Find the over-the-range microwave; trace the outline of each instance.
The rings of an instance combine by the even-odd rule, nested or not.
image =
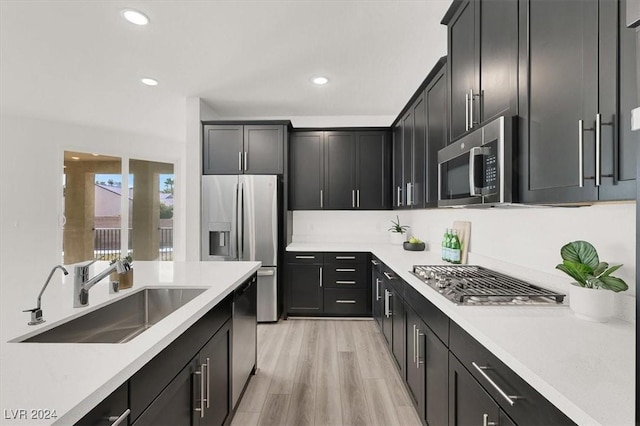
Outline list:
[[[517,202],[517,176],[514,167],[516,156],[514,147],[516,139],[516,118],[503,116],[486,124],[438,151],[438,207],[479,206],[493,206]]]

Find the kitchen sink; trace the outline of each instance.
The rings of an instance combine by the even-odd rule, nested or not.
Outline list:
[[[95,310],[31,337],[16,339],[16,342],[31,343],[126,343],[140,334],[205,291],[205,288],[146,288]]]

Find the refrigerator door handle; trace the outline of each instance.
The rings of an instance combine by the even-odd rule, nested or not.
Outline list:
[[[236,259],[238,260],[242,260],[244,248],[243,245],[243,237],[244,239],[243,230],[244,200],[244,192],[243,183],[241,180],[238,184],[238,197],[236,215],[237,256]]]

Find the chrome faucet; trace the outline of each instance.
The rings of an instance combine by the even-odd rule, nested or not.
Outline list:
[[[37,301],[37,307],[32,309],[25,310],[22,312],[31,312],[31,320],[27,325],[35,325],[40,324],[44,322],[43,315],[41,307],[41,298],[53,275],[56,269],[61,269],[64,275],[68,275],[68,271],[64,267],[60,265],[56,265],[51,271],[43,287],[38,296]]]
[[[114,271],[123,274],[131,268],[130,264],[125,260],[116,260],[107,268],[89,280],[89,267],[97,260],[94,260],[87,264],[75,267],[74,276],[73,307],[82,307],[88,305],[89,291],[93,286],[106,277]]]

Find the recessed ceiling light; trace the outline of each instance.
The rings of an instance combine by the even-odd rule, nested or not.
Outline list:
[[[321,76],[317,76],[319,77],[314,77],[312,80],[313,83],[317,85],[324,85],[328,83],[328,78]]]
[[[92,156],[97,157],[101,154],[93,153],[92,152]]]
[[[150,20],[145,14],[136,10],[132,9],[124,9],[122,12],[123,17],[128,21],[136,25],[143,26],[148,24]]]
[[[74,160],[79,160],[80,158],[81,157],[74,156],[70,157]]]
[[[158,85],[158,81],[152,78],[144,77],[145,78],[141,78],[141,82],[146,85],[149,86],[156,86]]]

